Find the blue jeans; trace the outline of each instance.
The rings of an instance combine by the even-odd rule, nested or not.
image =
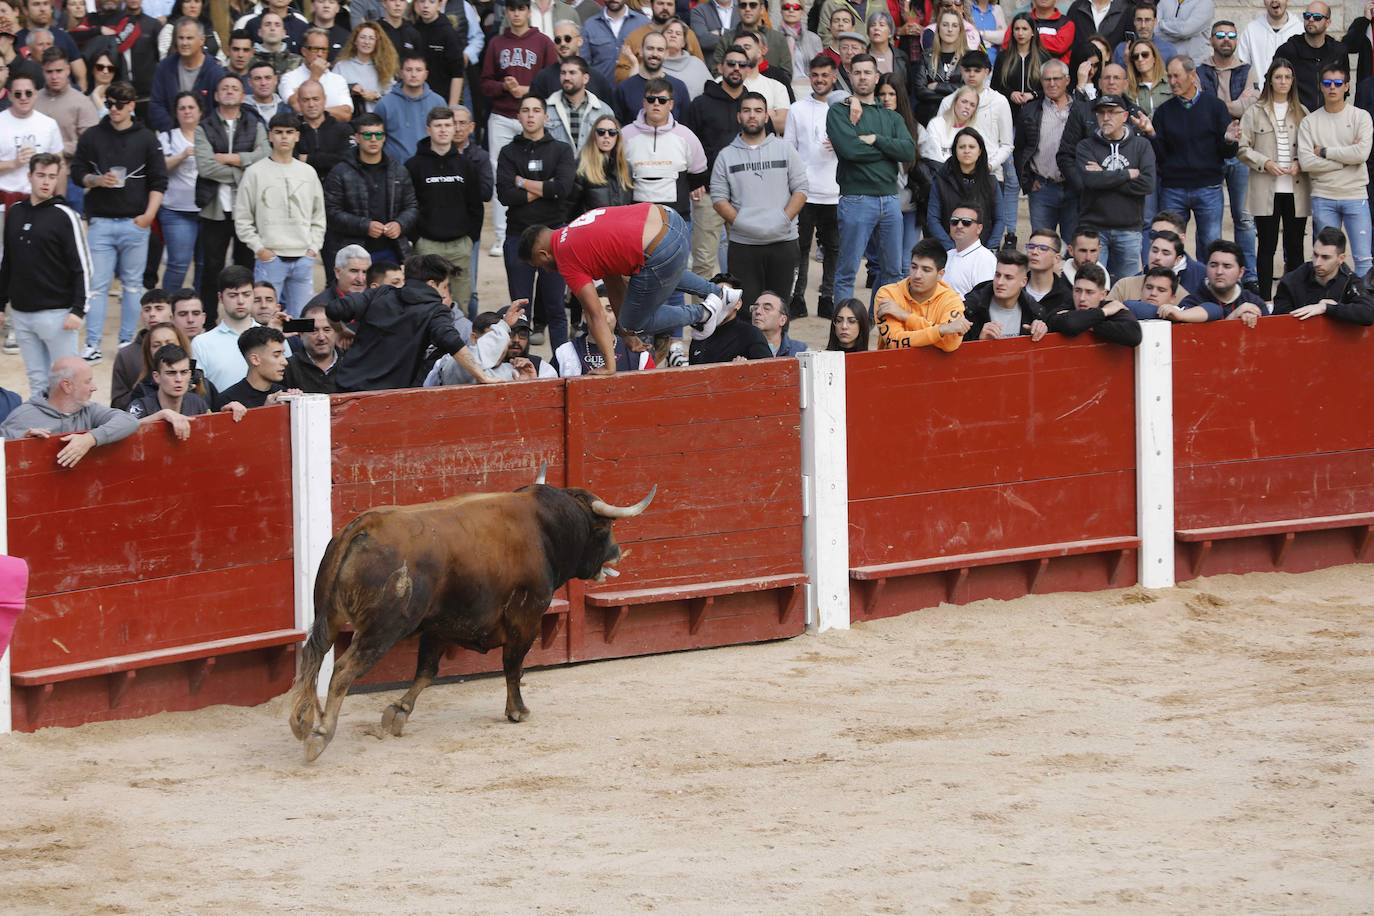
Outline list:
[[[167,263],[163,278],[162,287],[170,293],[186,286],[186,280],[192,260],[195,260],[198,276],[202,263],[197,246],[200,224],[198,212],[185,212],[163,208],[159,213],[159,221],[162,231]]]
[[[999,248],[1006,231],[1016,232],[1019,201],[1021,190],[1018,177],[1009,159],[1004,169],[1005,179],[999,183],[1000,195],[998,213],[992,236],[992,247],[994,251]]]
[[[564,299],[566,285],[561,275],[555,269],[537,270],[518,258],[520,231],[507,236],[502,247],[509,296],[512,301],[523,298],[530,301],[527,314],[533,327],[546,327],[550,345],[555,350],[568,340],[568,322]]]
[[[66,199],[69,206],[79,215],[84,215],[84,187],[73,180],[69,178],[66,193]]]
[[[271,261],[254,260],[254,281],[267,281],[273,285],[282,308],[294,318],[299,317],[301,311],[314,295],[313,277],[316,260],[305,255],[289,260],[275,256]]]
[[[1142,228],[1141,259],[1142,263],[1148,263],[1150,242],[1149,231],[1152,222],[1160,209],[1159,202],[1160,189],[1157,183],[1143,199],[1143,219]]]
[[[1371,216],[1368,198],[1341,200],[1312,196],[1310,202],[1314,235],[1326,226],[1343,228],[1348,238],[1357,274],[1362,277],[1374,266],[1374,259],[1371,255]]]
[[[840,195],[837,211],[839,238],[839,258],[836,265],[833,297],[836,304],[853,297],[855,279],[860,259],[866,250],[870,238],[876,235],[878,241],[879,273],[873,287],[874,294],[880,286],[899,281],[905,273],[901,270],[903,225],[898,196],[894,194],[880,197],[857,195]]]
[[[1132,229],[1107,229],[1099,231],[1102,244],[1102,254],[1105,259],[1105,265],[1112,282],[1138,274],[1141,270],[1140,249],[1141,231]]]
[[[1255,222],[1246,207],[1249,167],[1235,158],[1224,161],[1223,176],[1234,226],[1235,240],[1243,251],[1245,260],[1243,282],[1257,281],[1256,263],[1256,249],[1257,239]]]
[[[92,292],[87,304],[87,345],[98,348],[103,334],[108,296],[113,279],[117,271],[122,287],[121,313],[118,340],[122,343],[133,340],[141,308],[140,301],[143,291],[142,278],[147,259],[150,230],[137,228],[131,218],[97,218],[90,219],[87,238],[92,264]]]
[[[669,214],[669,229],[651,255],[646,256],[644,265],[638,273],[629,278],[625,298],[618,316],[619,327],[628,333],[651,334],[680,330],[683,326],[697,323],[706,316],[705,306],[698,304],[681,302],[669,303],[676,292],[703,299],[711,295],[722,296],[722,288],[687,270],[691,247],[691,234],[688,224],[674,209],[666,208]]]
[[[77,355],[78,332],[64,330],[63,325],[71,310],[65,308],[49,309],[27,312],[12,307],[10,314],[10,324],[15,333],[23,360],[31,397],[46,393],[49,385],[49,369],[58,358]]]
[[[1044,228],[1055,230],[1062,240],[1069,241],[1077,227],[1079,207],[1078,203],[1079,195],[1066,188],[1065,183],[1039,180],[1039,189],[1029,191],[1029,211],[1032,230]]]
[[[1209,245],[1221,236],[1223,209],[1223,195],[1222,184],[1210,187],[1196,188],[1164,187],[1160,189],[1159,211],[1168,210],[1178,212],[1187,220],[1190,212],[1196,223],[1195,257],[1204,266],[1207,260],[1206,251]]]

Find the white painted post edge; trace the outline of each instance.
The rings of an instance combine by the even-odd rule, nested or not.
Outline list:
[[[12,732],[12,695],[10,650],[8,646],[4,653],[0,655],[0,734]],[[8,554],[7,472],[5,448],[0,444],[0,554]]]
[[[1171,322],[1146,321],[1141,323],[1143,339],[1137,350],[1135,363],[1137,491],[1137,530],[1142,543],[1139,553],[1138,583],[1145,588],[1166,588],[1175,585],[1175,559],[1174,468]]]
[[[800,355],[802,390],[801,434],[804,505],[808,511],[804,521],[804,565],[810,580],[807,590],[807,624],[812,632],[850,628],[846,399],[844,353],[834,352],[805,352]]]
[[[314,624],[314,586],[316,574],[332,534],[332,497],[330,399],[327,395],[310,394],[289,397],[292,468],[295,626],[309,634]],[[333,650],[327,654],[320,675],[320,694],[326,693],[333,667]]]

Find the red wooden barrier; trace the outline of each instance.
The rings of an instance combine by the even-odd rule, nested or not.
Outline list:
[[[91,451],[75,470],[56,466],[57,439],[6,442],[9,552],[30,562],[29,608],[16,629],[11,662],[15,730],[133,717],[222,703],[255,704],[286,690],[293,676],[293,590],[291,466],[287,407],[254,410],[238,425],[225,415],[197,419],[190,440],[178,443],[162,424],[139,432],[126,441]]]
[[[1275,570],[1300,571],[1368,559],[1374,513],[1374,390],[1369,379],[1374,336],[1366,329],[1320,319],[1305,322],[1276,316],[1249,329],[1232,322],[1174,328],[1174,395],[1176,569],[1178,579],[1218,573]]]
[[[532,483],[541,462],[548,461],[547,483],[564,484],[564,382],[545,381],[515,385],[450,387],[334,396],[331,407],[334,533],[362,512],[376,506],[417,504],[469,492],[512,490]],[[409,682],[414,676],[418,639],[408,639],[386,655],[361,682],[365,684]],[[547,616],[543,640],[537,641],[526,660],[529,666],[560,664],[569,660],[566,613]],[[477,653],[453,647],[440,663],[440,677],[501,670],[501,652]],[[348,635],[340,638],[339,649],[347,645]]]
[[[1032,591],[1091,590],[1135,582],[1134,552],[1136,548],[1133,351],[1119,346],[1052,335],[1035,344],[1024,338],[967,345],[952,355],[925,349],[853,355],[846,363],[849,470],[851,616],[855,619],[888,616],[947,601],[960,603],[985,597],[1012,598]]]
[[[658,494],[650,510],[638,518],[616,522],[616,538],[627,554],[620,579],[573,589],[573,606],[584,605],[575,627],[572,651],[575,661],[755,641],[799,634],[804,630],[799,367],[793,358],[747,364],[618,376],[613,383],[591,378],[568,382],[568,458],[570,483],[583,486],[612,502],[630,503],[657,483]]]

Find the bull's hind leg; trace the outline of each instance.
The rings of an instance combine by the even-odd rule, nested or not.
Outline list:
[[[341,625],[331,612],[323,612],[316,619],[310,636],[302,650],[299,672],[291,694],[291,709],[289,715],[289,724],[297,740],[304,740],[309,735],[321,712],[317,694],[317,682],[324,658],[333,646]]]
[[[528,718],[529,710],[524,703],[520,692],[523,663],[533,641],[533,636],[525,638],[512,633],[503,647],[503,668],[507,688],[506,717],[513,723],[521,722]]]
[[[331,679],[323,714],[305,743],[306,762],[312,762],[321,754],[333,739],[342,702],[355,680],[372,668],[397,640],[394,636],[377,637],[367,632],[356,634],[352,642],[337,663]]]
[[[418,650],[416,673],[412,686],[400,699],[385,709],[382,718],[382,726],[394,736],[400,737],[419,694],[429,686],[437,676],[439,661],[446,643],[429,633],[421,633]]]

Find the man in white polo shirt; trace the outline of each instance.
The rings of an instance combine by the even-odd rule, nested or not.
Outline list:
[[[980,236],[983,228],[982,217],[977,206],[956,206],[951,215],[948,231],[956,246],[949,251],[944,280],[962,299],[974,286],[992,279],[996,269],[996,256],[981,243]]]
[[[238,383],[246,376],[246,363],[238,347],[240,333],[257,324],[250,315],[253,305],[253,272],[247,268],[232,264],[219,273],[219,322],[214,328],[195,337],[192,342],[192,354],[198,367],[218,391],[223,391]]]
[[[306,31],[301,47],[303,62],[297,67],[283,74],[278,87],[278,95],[298,113],[301,107],[295,97],[296,92],[303,83],[313,80],[321,84],[325,94],[326,113],[337,121],[346,122],[354,116],[352,99],[346,78],[331,70],[328,57],[330,46],[329,32],[316,26]]]

